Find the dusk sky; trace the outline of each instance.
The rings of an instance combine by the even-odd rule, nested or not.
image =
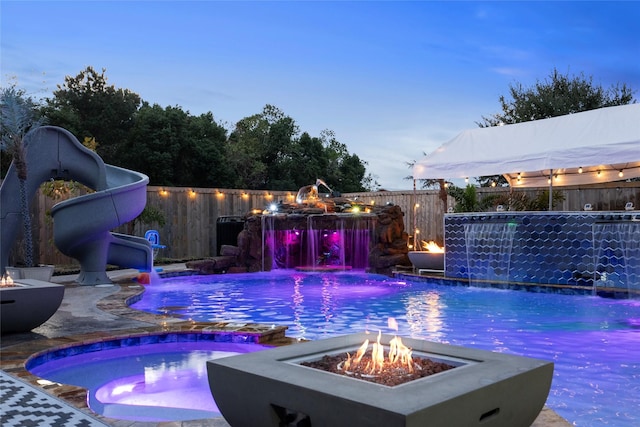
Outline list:
[[[522,83],[526,88],[548,77],[555,68],[563,74],[592,77],[594,83],[607,88],[617,83],[627,83],[640,100],[640,2],[590,1],[550,2],[318,1],[147,1],[2,1],[0,5],[1,27],[1,86],[15,83],[33,97],[49,97],[66,75],[75,76],[89,65],[100,71],[105,67],[109,85],[131,90],[153,105],[179,106],[194,115],[210,112],[229,130],[240,119],[260,112],[267,103],[275,106],[294,119],[301,130],[317,137],[323,129],[334,130],[336,138],[368,164],[367,169],[385,190],[412,189],[407,163],[421,158],[466,129],[473,128],[486,116],[500,112],[499,95],[507,95],[511,84]]]

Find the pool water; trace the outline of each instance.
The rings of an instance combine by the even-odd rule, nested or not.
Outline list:
[[[620,427],[640,426],[640,300],[614,300],[591,296],[551,294],[444,285],[434,283],[397,280],[384,276],[353,273],[307,273],[275,271],[269,273],[199,276],[165,279],[147,286],[143,297],[131,307],[156,314],[170,314],[197,321],[217,321],[252,322],[289,326],[287,336],[316,340],[342,334],[365,331],[395,333],[387,327],[387,318],[394,317],[399,325],[398,335],[549,360],[555,362],[554,377],[547,405],[573,424],[579,426],[610,425]]]
[[[155,422],[191,420],[222,417],[210,392],[205,361],[227,356],[261,350],[269,348],[258,344],[241,344],[206,341],[163,342],[84,352],[64,357],[30,367],[31,373],[51,381],[88,388],[87,404],[94,412],[114,419]]]

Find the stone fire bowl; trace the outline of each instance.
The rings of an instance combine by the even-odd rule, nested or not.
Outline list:
[[[450,363],[456,367],[447,371],[392,387],[380,385],[300,365],[304,361],[318,360],[323,356],[355,352],[365,339],[375,340],[376,335],[354,334],[207,361],[210,388],[219,409],[231,426],[250,426],[254,427],[288,425],[323,426],[447,426],[502,426],[507,427],[530,426],[542,409],[550,389],[554,364],[546,361],[407,338],[402,338],[404,344],[413,349],[414,357],[419,356]],[[381,342],[387,347],[392,336],[383,335]]]
[[[33,279],[21,279],[12,287],[0,287],[1,307],[0,311],[1,319],[1,333],[27,332],[46,322],[60,307],[64,294],[65,286]]]
[[[444,270],[444,253],[433,252],[423,251],[409,251],[408,256],[411,262],[415,268],[419,270],[442,271]]]

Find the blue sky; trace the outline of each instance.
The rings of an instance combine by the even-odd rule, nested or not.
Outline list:
[[[300,129],[318,137],[322,129],[334,130],[336,138],[362,159],[383,188],[390,190],[412,189],[407,163],[422,157],[486,116],[500,111],[499,95],[508,95],[509,84],[521,83],[527,87],[548,77],[554,68],[564,74],[583,75],[606,87],[623,82],[640,92],[640,2],[550,1],[529,2],[341,1],[227,1],[2,1],[0,5],[1,26],[0,53],[2,86],[14,82],[33,96],[50,96],[67,75],[75,76],[86,67],[105,68],[109,84],[138,93],[144,100],[164,106],[179,106],[195,115],[211,111],[228,129],[241,118],[261,112],[265,104],[273,104],[296,121]]]

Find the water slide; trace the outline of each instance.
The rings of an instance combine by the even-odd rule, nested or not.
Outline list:
[[[28,175],[27,182],[27,198],[31,200],[41,184],[52,179],[75,180],[96,191],[92,193],[63,201],[53,207],[51,213],[53,220],[55,245],[61,252],[80,261],[81,270],[77,282],[84,285],[93,285],[111,283],[106,273],[106,264],[148,271],[152,270],[153,258],[151,244],[145,238],[115,233],[111,230],[136,218],[145,207],[148,177],[141,173],[105,164],[98,155],[85,147],[67,130],[52,126],[43,126],[28,133],[25,137],[26,142]],[[8,261],[8,256],[21,226],[19,183],[13,163],[0,187],[0,273],[4,274]]]

